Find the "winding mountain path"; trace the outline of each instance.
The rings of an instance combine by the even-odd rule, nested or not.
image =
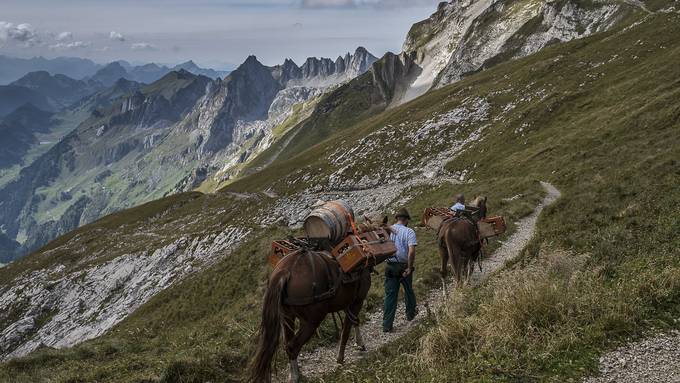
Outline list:
[[[412,322],[406,322],[403,304],[399,305],[399,311],[395,320],[393,333],[382,333],[382,310],[369,313],[366,321],[362,324],[361,330],[368,352],[361,352],[349,345],[346,351],[345,360],[346,364],[354,363],[384,345],[394,341],[403,336],[427,316],[425,309],[436,311],[445,301],[442,289],[433,289],[424,301],[419,302],[421,314]],[[530,215],[516,222],[517,229],[492,256],[483,261],[483,272],[474,274],[471,281],[474,287],[484,281],[493,273],[501,268],[509,260],[517,256],[527,244],[534,234],[538,217],[544,208],[554,202],[562,194],[554,186],[546,182],[540,182],[547,193],[543,200]],[[300,357],[300,365],[303,375],[309,377],[317,377],[338,367],[336,361],[338,344],[334,345],[304,352]],[[287,372],[281,371],[277,377],[279,379],[285,379]]]

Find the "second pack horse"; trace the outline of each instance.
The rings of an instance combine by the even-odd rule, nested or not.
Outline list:
[[[448,275],[448,263],[452,267],[457,285],[459,285],[468,280],[474,270],[475,263],[481,264],[481,257],[483,244],[482,240],[491,236],[498,235],[505,231],[505,223],[502,217],[495,217],[487,218],[486,197],[480,196],[465,207],[470,209],[462,213],[455,213],[446,208],[427,208],[423,216],[422,223],[431,228],[437,230],[437,240],[441,261],[440,273],[443,279]]]

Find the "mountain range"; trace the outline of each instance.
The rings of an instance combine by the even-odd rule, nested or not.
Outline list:
[[[100,72],[88,80],[67,81],[43,72],[31,74],[17,82],[47,95],[59,94],[61,103],[73,99],[82,92],[103,89],[61,111],[54,119],[76,121],[71,131],[46,152],[31,161],[21,161],[20,154],[29,153],[31,144],[40,142],[24,130],[25,146],[14,155],[15,163],[24,162],[22,169],[7,175],[0,189],[1,226],[5,234],[22,244],[21,252],[32,251],[56,237],[106,214],[172,193],[197,187],[211,174],[221,170],[226,163],[241,164],[264,147],[276,128],[292,113],[294,106],[322,93],[330,87],[349,80],[366,71],[376,59],[361,47],[355,52],[335,60],[311,58],[299,67],[291,59],[276,67],[263,66],[253,55],[224,79],[215,80],[183,70],[168,72],[164,77],[147,85],[126,81],[122,76],[109,88],[102,86]],[[121,64],[112,64],[106,67],[124,69]]]
[[[102,84],[109,86],[119,78],[123,77],[132,80],[148,83],[155,81],[172,70],[184,69],[195,74],[199,74],[212,78],[224,77],[228,72],[200,67],[191,60],[170,67],[153,63],[141,65],[133,65],[126,61],[122,60],[103,65],[90,60],[74,57],[59,57],[52,59],[37,57],[26,59],[0,55],[0,85],[6,85],[16,81],[31,72],[46,72],[52,75],[63,75],[76,80],[80,80],[90,78],[99,74]]]
[[[506,217],[509,233],[543,198],[539,181],[551,181],[563,195],[539,216],[537,234],[517,260],[509,263],[480,288],[470,287],[454,292],[448,308],[401,339],[347,369],[328,371],[323,381],[419,380],[448,381],[452,376],[488,380],[568,381],[592,372],[599,352],[642,332],[644,322],[671,326],[680,293],[680,268],[677,262],[677,123],[677,61],[680,56],[679,14],[674,2],[480,1],[441,3],[431,17],[411,27],[401,52],[375,57],[363,48],[334,60],[311,58],[300,66],[288,59],[278,66],[265,66],[252,55],[222,80],[179,69],[149,83],[119,78],[109,86],[90,76],[105,87],[73,104],[46,114],[35,123],[22,113],[8,115],[18,131],[39,135],[59,131],[63,137],[38,154],[30,144],[22,163],[0,177],[0,263],[30,253],[0,269],[0,357],[0,377],[22,382],[56,379],[64,381],[240,381],[252,348],[268,269],[265,258],[272,239],[297,235],[303,219],[320,200],[346,199],[360,216],[387,215],[404,205],[412,212],[449,203],[454,194],[489,195],[490,211]],[[441,289],[441,279],[426,272],[439,263],[434,233],[415,226],[419,239],[417,265],[418,289]],[[370,312],[381,306],[380,284],[374,283],[365,306]],[[332,323],[325,323],[318,343],[331,343]],[[133,72],[120,63],[109,68],[114,73]]]
[[[106,65],[91,76],[88,77],[89,80],[97,82],[107,86],[113,85],[118,79],[122,78],[142,83],[151,83],[158,80],[170,72],[184,70],[194,74],[208,77],[213,79],[222,78],[230,72],[201,68],[192,61],[188,61],[177,65],[171,68],[166,66],[153,63],[138,66],[134,66],[124,61],[117,61]]]
[[[60,57],[52,59],[37,57],[27,59],[11,57],[0,55],[0,85],[6,85],[22,77],[31,72],[46,71],[52,74],[62,74],[74,79],[81,79],[93,75],[96,71],[100,69],[100,65],[90,60],[86,59],[71,57]]]
[[[457,81],[466,75],[536,52],[551,44],[567,41],[611,28],[626,17],[630,8],[615,2],[603,2],[594,7],[586,7],[570,1],[549,2],[538,6],[507,6],[488,0],[471,2],[442,3],[430,18],[414,25],[408,33],[401,54],[387,53],[379,60],[362,48],[335,59],[309,57],[301,67],[289,60],[278,66],[265,67],[252,56],[225,78],[214,80],[182,70],[176,71],[153,64],[135,67],[125,62],[113,62],[79,83],[79,88],[97,89],[97,85],[110,86],[121,78],[148,84],[133,94],[125,95],[108,107],[91,110],[91,115],[78,121],[69,135],[13,178],[6,177],[0,190],[0,226],[8,236],[23,245],[23,252],[34,250],[56,236],[109,213],[170,194],[195,189],[212,191],[240,176],[254,172],[275,161],[288,159],[356,122],[409,101],[425,92]],[[189,61],[182,66],[197,69]],[[52,78],[43,73],[32,77]]]

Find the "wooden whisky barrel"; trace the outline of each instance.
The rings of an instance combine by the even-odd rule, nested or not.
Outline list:
[[[354,220],[354,214],[353,210],[349,204],[342,200],[336,200],[327,202],[321,206],[313,210],[306,218],[303,226],[306,236],[313,239],[328,239],[334,245],[342,241],[351,230],[351,226],[350,219]]]

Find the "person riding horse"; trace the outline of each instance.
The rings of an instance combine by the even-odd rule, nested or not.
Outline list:
[[[465,196],[462,194],[458,194],[456,197],[456,203],[448,209],[454,212],[456,217],[463,217],[467,218],[472,221],[475,222],[486,217],[486,197],[480,196],[475,199],[468,205],[466,203]]]
[[[452,207],[451,205],[450,210],[455,212],[457,213],[466,209],[465,202],[465,198],[463,194],[460,194],[456,196],[456,202]]]

